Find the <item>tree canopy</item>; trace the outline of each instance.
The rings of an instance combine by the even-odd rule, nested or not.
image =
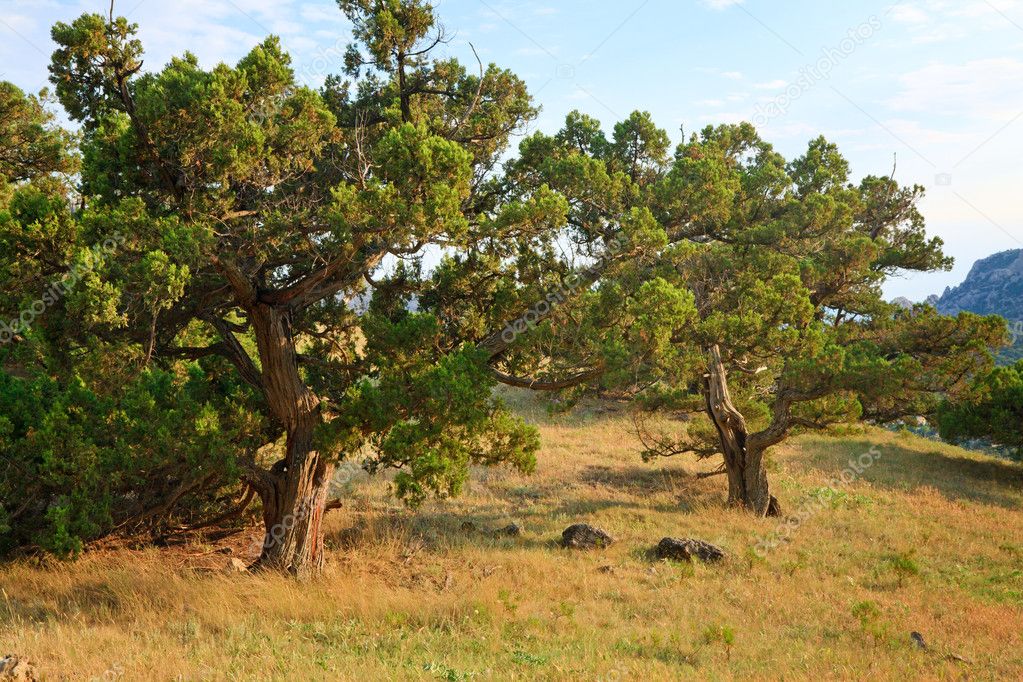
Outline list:
[[[340,458],[359,457],[371,470],[397,468],[396,493],[416,503],[429,493],[448,495],[458,492],[471,462],[508,463],[529,470],[537,444],[535,432],[504,411],[493,395],[487,353],[474,346],[481,324],[410,311],[417,295],[447,296],[462,278],[431,279],[423,273],[422,258],[428,248],[442,249],[449,258],[509,261],[522,240],[556,222],[562,204],[547,197],[502,207],[491,175],[511,136],[536,114],[524,86],[513,74],[492,65],[473,75],[454,60],[436,60],[430,51],[442,40],[428,3],[412,1],[397,3],[339,3],[354,23],[356,42],[347,54],[345,74],[330,78],[321,93],[299,85],[277,39],[269,37],[235,65],[206,70],[188,53],[155,72],[142,73],[142,47],[128,21],[89,15],[53,28],[52,80],[64,109],[83,127],[81,185],[86,207],[67,218],[71,251],[116,238],[116,246],[97,255],[64,304],[77,326],[65,339],[76,348],[117,347],[134,370],[185,372],[217,389],[214,402],[259,418],[250,435],[268,446],[284,436],[284,452],[243,450],[233,459],[245,481],[260,493],[267,530],[264,563],[296,572],[317,568],[323,553],[319,527],[335,464]],[[54,315],[33,327],[40,334],[58,332]],[[499,276],[512,276],[518,268],[504,261]],[[372,291],[369,306],[355,305]],[[287,525],[282,538],[269,533]],[[221,385],[230,367],[231,386]]]
[[[581,241],[599,239],[600,229],[614,229],[637,256],[614,261],[598,282],[523,341],[519,360],[545,372],[591,368],[593,378],[574,393],[590,390],[635,400],[643,409],[708,415],[708,421],[692,420],[677,434],[644,433],[648,457],[694,452],[701,456],[724,455],[731,500],[761,514],[778,511],[767,484],[763,453],[793,432],[866,418],[884,422],[909,414],[932,414],[942,395],[964,391],[969,378],[990,365],[989,349],[1004,340],[1005,321],[963,313],[956,318],[942,317],[926,305],[907,312],[884,301],[881,288],[886,278],[901,272],[949,268],[940,239],[928,238],[916,204],[924,191],[919,187],[901,187],[890,177],[869,176],[856,185],[848,178],[848,164],[834,145],[821,138],[811,141],[805,154],[787,162],[747,124],[709,127],[687,139],[668,157],[666,135],[652,126],[649,115],[636,113],[617,127],[609,141],[595,121],[579,114],[570,115],[561,133],[527,139],[513,173],[525,182],[546,183],[570,197],[570,222],[579,227]]]
[[[340,460],[356,460],[371,472],[394,470],[394,492],[412,504],[458,493],[474,463],[532,469],[539,444],[536,431],[506,409],[493,389],[497,382],[576,397],[592,391],[632,402],[641,410],[706,415],[673,434],[647,434],[649,455],[724,454],[731,501],[762,515],[777,509],[763,463],[766,450],[796,431],[864,418],[881,420],[933,411],[941,396],[959,396],[990,363],[989,347],[1003,340],[1004,321],[965,314],[950,319],[923,305],[908,312],[884,302],[880,286],[893,274],[950,267],[916,207],[924,191],[879,175],[851,183],[848,164],[834,145],[819,137],[796,159],[786,160],[748,124],[708,127],[677,145],[643,112],[635,112],[606,135],[596,119],[573,112],[559,133],[527,135],[513,154],[511,144],[538,112],[521,78],[493,64],[468,67],[436,53],[447,38],[425,0],[339,0],[354,29],[342,70],[316,91],[300,84],[277,38],[268,37],[235,64],[205,68],[188,52],[158,69],[143,71],[143,46],[127,19],[88,14],[54,26],[51,77],[56,97],[80,130],[74,136],[55,126],[45,99],[0,84],[0,261],[3,265],[0,444],[8,464],[0,481],[0,548],[33,544],[64,554],[119,528],[154,535],[225,522],[259,498],[265,534],[259,566],[301,575],[317,572],[323,561],[322,517],[335,497],[334,472]]]

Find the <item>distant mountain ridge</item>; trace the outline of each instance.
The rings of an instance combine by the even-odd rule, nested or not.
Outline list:
[[[1000,364],[1011,364],[1023,358],[1023,248],[1001,252],[977,261],[961,285],[947,288],[941,296],[932,295],[925,301],[935,306],[942,314],[953,315],[966,311],[984,315],[998,314],[1009,320],[1010,346],[997,354]],[[905,306],[909,302],[897,299],[895,302]]]
[[[943,314],[954,315],[962,311],[966,311],[984,315],[998,314],[1011,321],[1023,320],[1023,248],[995,254],[976,262],[964,282],[956,287],[948,287],[941,296],[927,299]]]

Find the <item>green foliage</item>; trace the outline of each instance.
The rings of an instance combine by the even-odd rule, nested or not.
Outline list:
[[[885,556],[883,560],[883,565],[886,569],[895,574],[900,585],[901,586],[907,578],[919,576],[920,572],[920,567],[912,552],[904,552],[900,553],[896,553]]]
[[[556,242],[568,204],[561,195],[543,189],[523,198],[505,196],[494,173],[512,135],[537,114],[522,80],[491,64],[479,75],[433,53],[441,38],[430,4],[416,0],[337,3],[355,26],[344,73],[329,77],[319,93],[299,84],[278,38],[268,37],[235,64],[205,69],[187,52],[154,71],[142,72],[143,46],[128,20],[91,14],[55,26],[51,79],[67,115],[84,131],[79,141],[54,127],[42,101],[6,85],[0,90],[0,247],[2,320],[14,320],[55,282],[67,282],[28,323],[4,326],[3,377],[12,408],[37,413],[3,422],[4,444],[21,474],[39,481],[31,505],[6,489],[0,503],[5,545],[34,544],[63,555],[116,528],[157,532],[172,517],[199,520],[229,510],[239,480],[266,495],[273,481],[304,469],[306,459],[362,457],[368,470],[396,469],[395,492],[413,504],[460,491],[472,464],[507,464],[530,471],[538,445],[536,432],[511,416],[492,395],[491,358],[475,348],[492,324],[546,276],[537,254]],[[459,297],[476,293],[482,277],[496,296],[482,309],[458,304]],[[640,122],[626,147],[642,156],[658,152]],[[52,175],[73,171],[77,142],[83,159],[79,186],[69,189]],[[423,257],[443,249],[445,262],[424,275]],[[408,313],[412,300],[425,301],[421,313]],[[38,396],[31,411],[21,394]],[[349,302],[369,297],[369,310]]]
[[[71,135],[53,124],[54,116],[45,107],[48,95],[45,91],[38,97],[26,96],[19,88],[3,80],[0,84],[0,195],[4,194],[6,185],[18,183],[53,173],[72,173],[76,168],[76,159],[71,152]]]
[[[204,372],[195,366],[185,377],[150,369],[112,393],[101,392],[77,376],[60,381],[39,372],[23,378],[0,372],[0,451],[5,463],[0,480],[0,506],[5,512],[0,533],[0,553],[27,543],[58,555],[79,553],[84,543],[101,537],[123,523],[156,534],[174,522],[194,520],[215,505],[215,490],[238,485],[237,454],[252,442],[241,403],[216,405],[219,397],[210,392]],[[175,497],[183,499],[184,514],[172,514]]]
[[[522,80],[491,63],[476,73],[434,51],[445,35],[425,0],[338,0],[354,30],[343,73],[329,76],[319,92],[299,85],[279,39],[269,36],[235,64],[205,68],[187,51],[158,70],[142,72],[143,48],[128,20],[91,14],[55,26],[51,79],[67,115],[82,126],[80,141],[56,128],[41,99],[0,87],[0,320],[5,320],[1,379],[10,409],[0,427],[17,476],[39,481],[28,506],[11,487],[0,501],[0,523],[9,544],[34,543],[63,554],[116,527],[159,528],[172,513],[191,518],[227,510],[239,479],[265,497],[304,486],[322,461],[359,457],[368,471],[395,470],[394,491],[412,504],[459,493],[473,463],[533,469],[537,432],[512,416],[493,395],[495,377],[532,386],[577,384],[565,396],[568,405],[588,388],[566,376],[597,377],[589,388],[636,399],[651,409],[699,410],[708,348],[720,346],[736,403],[752,425],[778,442],[793,430],[930,409],[944,390],[959,393],[988,360],[987,347],[1004,336],[1004,323],[971,315],[945,319],[927,308],[899,311],[881,300],[880,285],[892,273],[950,267],[938,240],[927,238],[915,204],[923,192],[874,176],[850,185],[848,164],[831,143],[817,138],[801,157],[787,161],[748,124],[707,127],[675,148],[647,112],[635,112],[605,135],[598,120],[574,112],[556,135],[531,134],[507,162],[508,145],[538,112]],[[714,430],[693,426],[675,451],[704,448]],[[57,175],[74,170],[79,151],[82,162],[76,188]]]
[[[1018,457],[1023,457],[1023,360],[1012,366],[998,367],[974,379],[965,393],[956,399],[944,401],[938,411],[938,426],[942,437],[953,442],[961,442],[968,439],[986,439],[1013,449]]]
[[[963,393],[970,376],[990,366],[989,350],[1003,341],[1004,322],[968,314],[945,318],[926,305],[906,312],[882,300],[884,278],[904,271],[928,271],[951,267],[938,238],[928,238],[916,204],[924,191],[918,187],[902,188],[890,178],[868,176],[858,186],[849,182],[849,165],[835,146],[822,138],[812,140],[804,154],[787,162],[747,124],[707,127],[678,146],[672,158],[665,153],[664,138],[645,114],[637,113],[615,127],[613,142],[605,139],[598,122],[580,114],[570,114],[560,134],[527,138],[509,172],[524,193],[539,185],[555,189],[570,199],[569,222],[584,254],[607,252],[617,238],[627,243],[626,257],[614,258],[597,283],[516,346],[516,361],[534,373],[557,375],[585,365],[603,369],[591,389],[637,399],[640,409],[679,412],[702,412],[708,349],[719,347],[733,401],[745,417],[750,437],[761,447],[777,444],[792,432],[866,420],[889,421],[903,415],[932,414],[942,396]],[[717,430],[689,421],[683,429],[656,439],[646,456],[692,451],[705,456],[719,449]]]
[[[882,612],[877,603],[872,600],[864,600],[854,604],[851,610],[852,616],[858,621],[861,631],[865,635],[870,636],[875,643],[890,638],[889,628],[887,624],[882,621]]]
[[[732,626],[725,624],[708,626],[701,632],[699,641],[701,645],[712,646],[720,646],[725,649],[726,657],[730,659],[731,652],[736,640],[735,630]]]
[[[719,643],[727,647],[733,646],[735,641],[735,633],[733,627],[726,625],[720,625],[716,626],[709,626],[705,628],[701,634],[701,641],[705,644],[714,644]]]

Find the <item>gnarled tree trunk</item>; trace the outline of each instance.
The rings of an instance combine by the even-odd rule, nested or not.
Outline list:
[[[256,567],[286,572],[299,577],[315,576],[322,569],[324,556],[322,521],[328,500],[329,490],[335,467],[311,448],[311,432],[298,431],[287,435],[287,456],[274,469],[269,478],[269,484],[261,496],[263,503],[264,541]]]
[[[318,574],[323,564],[323,538],[322,521],[335,468],[334,463],[322,457],[314,446],[314,432],[321,421],[320,402],[302,380],[290,324],[290,314],[286,308],[257,303],[248,309],[255,334],[261,362],[261,383],[270,411],[286,428],[286,455],[273,468],[260,487],[265,531],[261,554],[255,566],[289,573],[302,578]]]
[[[752,443],[745,418],[733,404],[729,391],[726,372],[718,345],[714,345],[708,351],[708,372],[706,378],[705,393],[707,413],[718,432],[729,484],[728,504],[743,507],[760,516],[779,515],[780,509],[777,501],[770,493],[767,473],[764,464],[764,448],[758,448]]]

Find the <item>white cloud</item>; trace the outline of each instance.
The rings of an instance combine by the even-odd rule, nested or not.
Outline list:
[[[779,90],[786,87],[789,83],[787,81],[780,79],[764,82],[755,84],[753,87],[761,90]]]
[[[1018,0],[960,0],[956,2],[948,0],[916,0],[893,4],[884,15],[897,23],[904,24],[909,33],[910,43],[920,45],[959,40],[975,40],[978,35],[993,31],[1017,30],[1023,26],[1023,4]]]
[[[935,63],[903,75],[900,79],[902,91],[886,102],[896,111],[926,113],[938,116],[952,116],[976,120],[1004,120],[1019,113],[1023,108],[1023,89],[1009,85],[1023,82],[1023,61],[1013,58],[1002,57],[970,61],[964,64]]]
[[[892,20],[902,23],[916,24],[929,23],[933,18],[921,7],[910,4],[901,4],[893,7],[890,12],[890,16]]]
[[[703,4],[708,7],[717,11],[723,10],[733,6],[743,4],[745,0],[703,0]]]

